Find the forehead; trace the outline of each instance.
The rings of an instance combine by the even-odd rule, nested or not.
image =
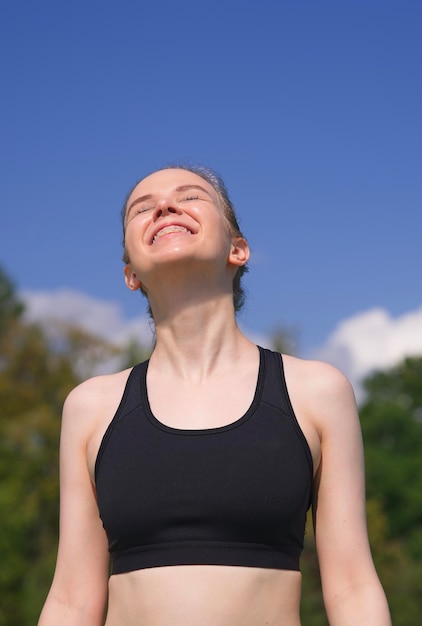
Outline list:
[[[127,206],[135,199],[144,195],[158,195],[172,192],[183,186],[196,185],[201,187],[218,203],[219,198],[217,193],[213,186],[208,183],[204,178],[192,172],[186,170],[169,168],[155,172],[141,180],[132,191],[128,199]]]

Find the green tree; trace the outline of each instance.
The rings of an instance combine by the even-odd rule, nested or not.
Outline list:
[[[58,450],[61,408],[66,395],[79,381],[93,374],[99,364],[114,359],[117,368],[130,366],[150,354],[133,340],[122,351],[78,328],[55,324],[49,324],[48,333],[36,325],[26,323],[22,317],[23,307],[11,282],[0,269],[0,547],[3,565],[0,571],[0,626],[28,626],[35,623],[51,581],[56,555],[58,532]],[[422,577],[422,359],[407,359],[391,371],[374,374],[366,382],[367,398],[360,411],[366,454],[368,503],[368,525],[375,562],[389,599],[395,626],[415,626],[419,624],[422,607],[420,584]],[[309,519],[302,562],[304,578],[302,617],[304,626],[327,626],[323,607],[315,548]],[[275,338],[284,351],[294,352],[294,346],[287,341],[289,333],[278,331]]]
[[[388,371],[375,373],[365,381],[366,399],[360,410],[362,429],[364,438],[366,465],[368,530],[375,563],[382,583],[386,592],[395,626],[419,626],[422,609],[421,581],[422,573],[422,358],[408,358],[396,367]],[[303,582],[302,618],[305,626],[324,626],[328,624],[323,607],[314,541],[310,530],[311,524],[308,519],[308,532],[305,538],[305,548],[302,560]]]
[[[275,328],[271,334],[271,339],[272,349],[278,352],[291,355],[295,355],[298,351],[299,337],[298,329],[291,327],[287,327],[279,325]]]
[[[375,561],[381,579],[387,594],[395,626],[418,626],[422,609],[421,581],[422,577],[422,358],[408,358],[389,371],[375,373],[365,381],[366,399],[360,411],[365,448],[369,533]]]
[[[35,623],[51,582],[56,555],[58,534],[58,460],[60,417],[63,403],[68,392],[84,378],[92,374],[101,362],[117,357],[120,353],[115,347],[76,328],[50,324],[47,333],[39,326],[25,322],[22,315],[23,307],[15,293],[12,283],[0,272],[0,542],[2,565],[0,572],[0,626],[28,626]]]
[[[387,536],[392,539],[405,539],[409,552],[416,558],[422,559],[422,358],[407,358],[404,362],[389,371],[376,373],[365,382],[367,399],[361,410],[361,419],[366,453],[368,497],[379,500],[387,517]]]
[[[24,308],[22,303],[16,295],[15,288],[12,282],[0,266],[0,338],[6,332],[10,324],[14,322],[22,313]]]
[[[145,347],[145,345],[138,342],[135,338],[131,338],[123,348],[121,355],[120,366],[121,370],[132,367],[138,363],[142,362],[148,359],[152,351],[153,347],[149,348]]]
[[[77,381],[69,362],[61,355],[52,354],[41,330],[35,326],[28,326],[18,319],[10,327],[10,332],[3,336],[0,345],[3,363],[0,373],[0,517],[2,521],[0,533],[0,546],[4,564],[0,571],[0,585],[2,600],[0,607],[0,625],[16,626],[33,623],[35,617],[32,613],[40,592],[45,589],[45,579],[50,576],[57,534],[58,490],[58,472],[57,457],[60,422],[59,417],[64,396]]]

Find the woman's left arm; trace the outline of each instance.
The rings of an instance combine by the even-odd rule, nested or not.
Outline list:
[[[315,536],[320,569],[324,601],[330,625],[335,626],[391,626],[391,621],[387,601],[373,563],[367,532],[365,498],[364,460],[361,430],[353,390],[346,378],[337,369],[319,362],[316,366],[313,394],[313,414],[321,439],[321,460],[315,480],[315,494],[313,506]]]

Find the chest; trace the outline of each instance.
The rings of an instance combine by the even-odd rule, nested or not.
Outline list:
[[[153,415],[162,423],[173,428],[188,429],[206,429],[224,426],[236,421],[246,413],[253,402],[257,383],[257,372],[254,368],[249,371],[237,372],[223,376],[215,377],[198,385],[193,382],[175,381],[170,378],[163,380],[158,376],[148,372],[147,380],[148,400]]]

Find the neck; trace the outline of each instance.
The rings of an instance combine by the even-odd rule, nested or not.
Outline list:
[[[163,370],[171,370],[173,375],[197,381],[218,369],[222,364],[227,365],[237,361],[242,351],[252,346],[256,349],[241,332],[236,321],[231,293],[200,300],[196,297],[194,301],[181,303],[173,300],[169,308],[152,306],[155,322],[157,342],[151,360],[155,366]]]

